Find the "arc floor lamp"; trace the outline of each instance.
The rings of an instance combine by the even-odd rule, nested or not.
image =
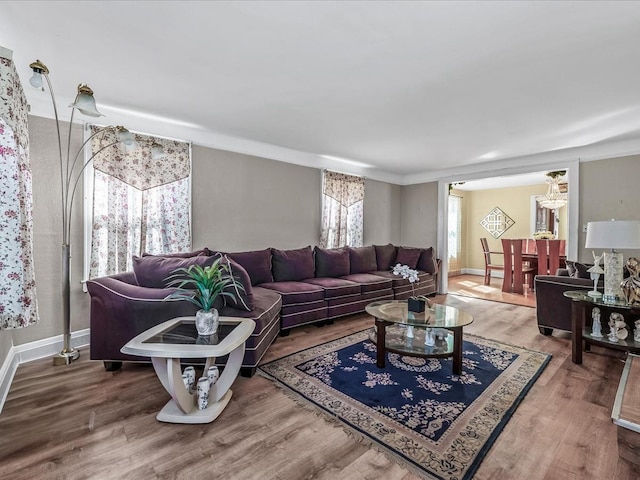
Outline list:
[[[70,243],[71,223],[71,216],[75,193],[84,170],[94,157],[113,145],[121,144],[128,148],[136,148],[135,136],[122,126],[109,126],[101,128],[87,139],[76,153],[72,156],[71,147],[72,128],[74,114],[76,110],[85,115],[96,118],[103,116],[97,109],[92,90],[85,84],[79,84],[74,102],[70,105],[72,109],[66,146],[63,150],[63,143],[55,96],[49,77],[49,70],[39,59],[29,65],[33,71],[33,75],[30,80],[30,85],[44,90],[43,77],[46,81],[51,97],[56,125],[61,181],[62,209],[62,310],[63,332],[63,348],[53,359],[53,365],[68,365],[79,357],[79,351],[71,346],[70,315],[70,269],[71,247]],[[83,153],[85,148],[93,138],[99,135],[103,135],[108,132],[115,132],[117,140],[104,146],[85,160]]]

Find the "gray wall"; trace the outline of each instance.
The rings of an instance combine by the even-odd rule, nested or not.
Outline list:
[[[401,213],[401,236],[400,241],[402,245],[418,247],[425,246],[431,246],[436,247],[437,241],[438,189],[438,182],[431,182],[429,183],[419,184],[406,186],[402,188]]]
[[[581,227],[591,221],[620,220],[640,220],[640,154],[623,157],[580,163],[580,202],[579,217],[580,233],[578,253],[578,259],[584,262],[593,263],[592,251],[584,248],[586,236]],[[625,260],[630,257],[640,257],[640,250],[623,250]]]
[[[206,246],[215,249],[234,251],[265,248],[269,246],[284,249],[318,244],[321,209],[321,170],[235,153],[197,146],[193,146],[193,175],[192,194],[193,244],[196,248]],[[62,334],[61,305],[61,200],[55,122],[38,117],[30,117],[31,156],[34,190],[34,257],[40,324],[23,329],[0,331],[0,366],[5,361],[11,346]],[[402,186],[367,180],[364,212],[365,244],[399,242]],[[81,184],[73,215],[71,280],[72,286],[72,332],[89,327],[89,297],[81,288],[83,262],[82,229],[82,188]],[[81,129],[78,125],[74,130],[74,155],[80,146]]]

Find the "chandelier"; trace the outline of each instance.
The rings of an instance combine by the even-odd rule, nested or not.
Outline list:
[[[538,197],[538,201],[541,207],[549,209],[557,209],[566,206],[568,201],[568,197],[567,193],[562,193],[560,190],[560,183],[561,179],[566,172],[567,171],[555,171],[547,173],[547,176],[551,178],[547,180],[548,190],[546,194]]]

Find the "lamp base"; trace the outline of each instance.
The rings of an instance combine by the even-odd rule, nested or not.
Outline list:
[[[605,276],[603,300],[606,303],[615,303],[620,301],[623,297],[623,293],[620,285],[623,279],[623,258],[622,253],[613,251],[604,253],[604,264]]]
[[[601,292],[597,291],[590,291],[586,294],[590,297],[599,298],[603,296],[603,295]]]
[[[73,348],[63,350],[53,357],[53,365],[56,366],[68,365],[79,358],[80,352]]]

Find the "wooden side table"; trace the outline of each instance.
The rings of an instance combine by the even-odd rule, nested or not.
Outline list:
[[[603,337],[599,338],[591,336],[591,313],[594,307],[598,307],[607,312],[619,312],[627,316],[640,316],[640,306],[634,306],[623,303],[613,303],[603,302],[602,298],[588,296],[586,291],[565,291],[564,296],[572,299],[571,314],[572,362],[581,365],[583,350],[589,349],[593,345],[634,353],[640,353],[640,342],[635,342],[633,338],[633,326],[627,323],[628,338],[615,342],[609,341],[606,334],[608,331],[608,316],[602,315]]]

